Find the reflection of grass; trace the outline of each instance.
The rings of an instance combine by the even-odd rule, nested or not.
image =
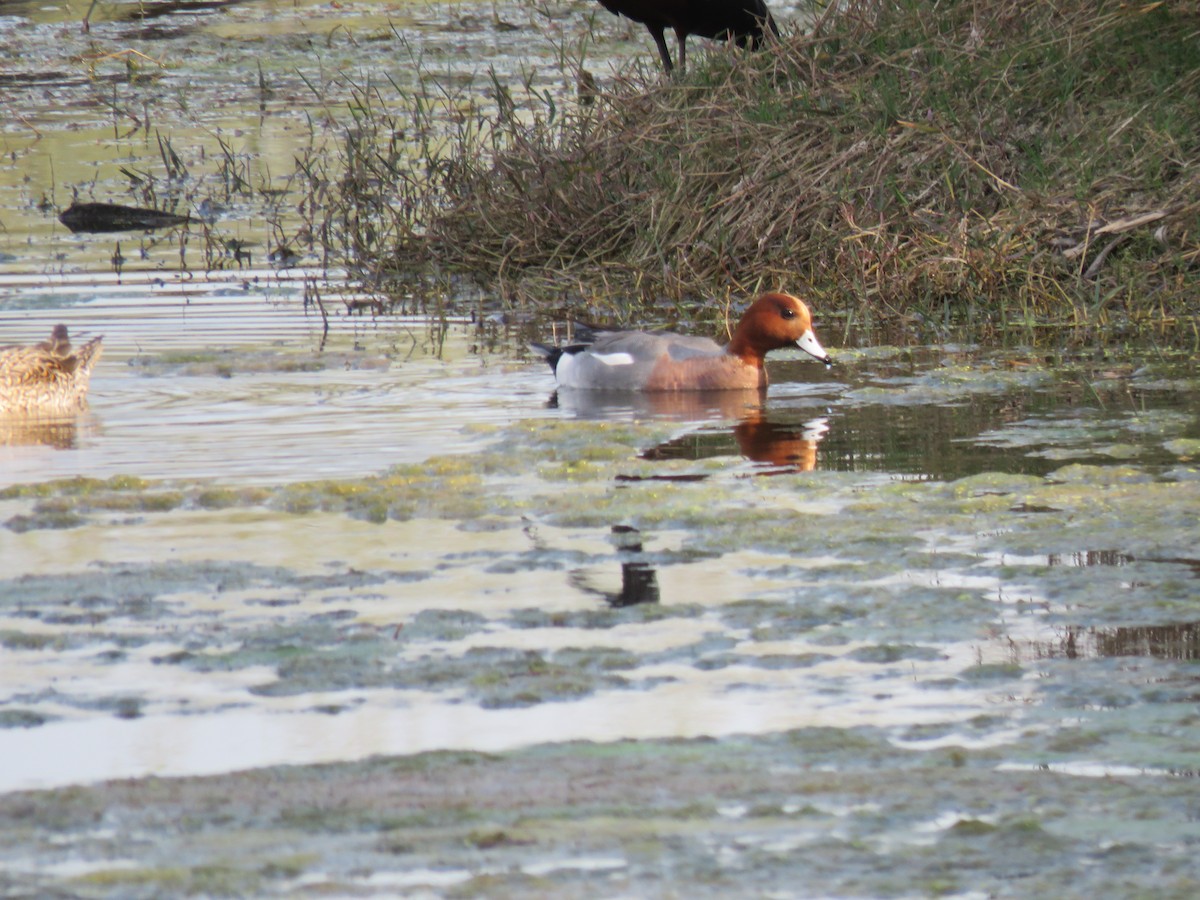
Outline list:
[[[1015,6],[1003,0],[949,5],[931,16],[926,4],[858,0],[826,18],[817,34],[795,34],[757,54],[698,56],[686,79],[667,81],[648,68],[609,83],[587,104],[565,106],[549,96],[496,84],[494,106],[426,77],[393,111],[375,88],[362,91],[336,165],[310,157],[300,164],[324,220],[313,225],[331,253],[361,263],[381,282],[415,271],[465,272],[516,300],[586,303],[592,315],[631,316],[635,306],[667,297],[680,313],[722,313],[726,294],[811,280],[821,310],[841,309],[859,323],[908,314],[935,328],[964,323],[983,335],[1064,324],[1114,339],[1113,322],[1153,323],[1188,341],[1195,340],[1200,252],[1200,139],[1194,125],[1200,66],[1195,5],[1168,2],[1143,6],[1086,0]]]

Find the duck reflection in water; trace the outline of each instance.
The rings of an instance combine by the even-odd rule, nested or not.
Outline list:
[[[78,445],[78,425],[75,417],[32,418],[20,417],[12,417],[0,415],[0,446],[23,447],[43,446],[61,450],[72,449]]]
[[[561,391],[552,395],[548,405],[587,419],[644,418],[715,424],[722,420],[735,422],[729,432],[708,429],[688,434],[646,451],[642,458],[651,459],[703,458],[728,454],[732,450],[726,435],[732,434],[739,453],[748,460],[797,471],[813,471],[817,465],[819,443],[830,429],[826,417],[818,417],[799,423],[770,415],[764,407],[764,395],[758,390],[735,391],[634,393],[619,394],[589,391]]]
[[[772,421],[761,415],[747,417],[735,425],[733,431],[742,455],[752,461],[800,471],[812,471],[816,468],[818,444],[829,430],[828,421],[825,417],[814,418],[800,425]]]

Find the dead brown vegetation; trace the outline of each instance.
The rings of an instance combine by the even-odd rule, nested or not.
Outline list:
[[[810,285],[820,308],[866,321],[911,320],[968,324],[985,338],[988,330],[1069,325],[1086,329],[1143,326],[1194,340],[1200,299],[1200,12],[1184,2],[886,2],[859,0],[756,53],[714,53],[695,63],[685,80],[666,80],[648,66],[599,87],[581,71],[582,100],[568,110],[530,92],[517,97],[497,81],[494,110],[463,115],[454,134],[427,141],[413,160],[395,144],[395,113],[360,115],[337,198],[336,243],[378,283],[412,271],[461,274],[497,288],[510,304],[564,304],[594,316],[630,317],[666,302],[679,314],[724,310],[730,300],[765,288]],[[432,125],[429,99],[411,96],[405,122]]]

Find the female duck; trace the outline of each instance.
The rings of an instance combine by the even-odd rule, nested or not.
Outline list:
[[[84,407],[92,369],[100,356],[102,337],[95,337],[76,350],[72,349],[66,326],[59,324],[53,329],[49,340],[29,346],[0,346],[0,415],[37,416],[73,415]]]
[[[617,331],[596,333],[593,340],[557,347],[535,344],[533,348],[547,359],[560,387],[592,390],[665,392],[764,389],[768,381],[763,359],[769,351],[795,346],[828,365],[833,363],[813,333],[810,311],[801,300],[789,294],[772,292],[761,295],[746,311],[725,347],[709,339],[675,334]]]

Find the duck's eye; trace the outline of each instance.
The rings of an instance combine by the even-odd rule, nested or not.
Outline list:
[[[792,319],[796,317],[796,311],[790,307],[782,307],[780,310],[781,317],[785,319]]]

